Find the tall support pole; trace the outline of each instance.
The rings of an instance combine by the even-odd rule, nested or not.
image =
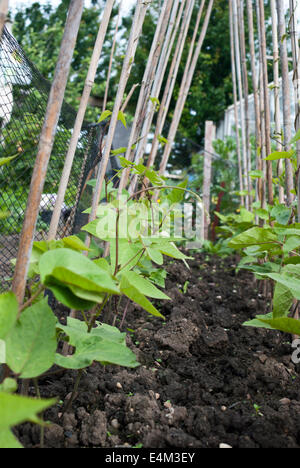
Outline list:
[[[237,0],[233,0],[233,22],[234,30],[235,46],[236,68],[237,76],[238,90],[240,113],[241,130],[242,140],[242,153],[243,167],[243,171],[245,178],[245,189],[249,194],[249,188],[247,172],[248,163],[247,162],[247,150],[246,137],[245,122],[244,101],[243,88],[242,83],[241,62],[240,45],[239,36],[238,19]],[[245,203],[246,208],[249,209],[249,196],[246,196]]]
[[[110,84],[111,74],[113,59],[115,51],[117,38],[119,27],[120,20],[123,2],[123,0],[121,0],[119,6],[118,15],[117,17],[115,31],[112,45],[110,57],[108,70],[107,75],[107,80],[106,84],[104,97],[103,102],[103,111],[107,110],[106,109],[108,97],[109,88]]]
[[[236,76],[235,53],[234,42],[233,19],[233,11],[232,0],[229,0],[229,10],[230,32],[230,40],[231,60],[232,76],[233,90],[234,112],[235,127],[236,139],[237,157],[238,161],[239,185],[240,192],[242,192],[244,189],[242,170],[241,148],[240,141],[239,125],[238,110],[237,85]],[[245,203],[244,198],[241,194],[241,204],[243,207]]]
[[[212,171],[212,158],[214,149],[213,148],[213,142],[215,138],[216,132],[216,127],[212,121],[206,121],[205,126],[205,140],[204,163],[203,188],[203,202],[205,214],[204,215],[204,239],[208,241],[209,227],[210,198],[210,191]]]
[[[259,75],[258,92],[259,100],[260,122],[261,145],[260,158],[260,168],[264,175],[263,179],[261,181],[260,187],[261,191],[259,196],[261,205],[261,208],[266,208],[266,163],[265,159],[267,155],[266,152],[266,147],[265,138],[266,134],[265,130],[264,107],[264,99],[263,76],[263,68],[262,51],[260,46],[261,40],[261,31],[259,26],[258,28],[258,33],[259,55]],[[260,15],[259,2],[257,1],[255,2],[256,8],[256,12],[257,24],[260,25]]]
[[[272,27],[273,49],[273,70],[274,92],[274,109],[275,131],[276,147],[277,151],[281,151],[281,139],[282,135],[281,120],[280,97],[279,70],[279,52],[278,29],[278,23],[276,11],[276,4],[275,0],[271,0],[271,11]],[[278,194],[279,198],[279,203],[284,204],[284,187],[279,186],[279,190]],[[283,171],[283,161],[279,159],[277,169],[279,177]]]
[[[265,137],[266,153],[268,156],[271,152],[271,132],[270,109],[269,89],[268,84],[268,75],[266,45],[266,36],[265,19],[264,0],[258,0],[259,2],[260,19],[259,26],[261,33],[261,39],[260,41],[262,61],[263,84],[264,102],[264,108],[265,130]],[[271,206],[273,203],[273,184],[272,165],[272,161],[267,161],[267,176],[268,198],[268,202]]]
[[[84,0],[71,0],[68,13],[64,34],[62,41],[54,78],[50,93],[44,122],[41,133],[36,160],[33,172],[23,227],[21,235],[15,271],[13,281],[12,288],[17,297],[19,304],[23,302],[25,293],[26,281],[34,236],[39,210],[40,203],[47,171],[49,161],[53,146],[56,131],[63,100],[79,27],[84,5]]]
[[[285,150],[290,150],[290,143],[292,136],[291,107],[290,93],[289,72],[288,59],[287,44],[286,29],[284,7],[282,0],[276,0],[278,20],[278,35],[280,42],[280,50],[281,66],[282,80],[283,102],[284,139],[284,144]],[[286,200],[288,207],[292,204],[294,197],[291,191],[294,187],[293,176],[293,171],[291,162],[289,159],[285,159],[286,189]]]
[[[244,93],[244,104],[245,126],[246,150],[246,156],[247,170],[246,175],[249,192],[252,191],[252,180],[250,176],[250,172],[252,168],[251,153],[250,137],[249,118],[249,90],[248,75],[246,53],[245,33],[244,16],[244,0],[237,0],[238,11],[238,15],[240,39],[241,60],[242,74],[242,78]],[[250,193],[249,194],[249,210],[251,207],[252,201],[252,197]]]
[[[297,24],[295,16],[296,14],[296,4],[294,0],[290,0],[290,28],[293,62],[293,76],[294,92],[295,114],[295,123],[294,121],[295,132],[298,132],[300,128],[300,65],[299,42],[299,29],[297,32]],[[297,186],[298,206],[298,222],[300,219],[300,212],[299,208],[300,204],[300,178],[299,174],[300,168],[300,139],[296,143],[297,156],[298,182]]]
[[[247,0],[247,11],[248,25],[249,37],[250,59],[251,65],[252,85],[254,101],[255,127],[255,139],[256,161],[256,168],[262,171],[261,152],[262,143],[261,138],[260,113],[258,85],[257,72],[256,68],[256,64],[255,43],[254,30],[253,7],[252,0]],[[257,181],[256,190],[256,196],[257,200],[261,200],[262,186],[262,180],[260,177]]]
[[[81,100],[68,150],[66,157],[58,192],[49,230],[48,239],[54,239],[56,236],[61,210],[70,176],[76,150],[79,139],[84,117],[95,78],[109,21],[115,0],[108,0],[104,12],[99,29],[95,44]]]

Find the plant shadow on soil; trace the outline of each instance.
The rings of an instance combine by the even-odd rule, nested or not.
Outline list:
[[[222,442],[236,448],[300,448],[300,388],[299,367],[292,363],[291,337],[280,332],[241,326],[244,321],[268,311],[266,300],[255,291],[255,284],[251,273],[242,270],[237,276],[235,270],[237,258],[219,259],[198,254],[189,262],[190,270],[181,262],[169,262],[166,292],[172,300],[159,303],[160,310],[166,316],[166,321],[150,316],[133,304],[129,309],[124,327],[135,331],[128,332],[128,343],[142,365],[134,370],[111,366],[104,367],[96,363],[87,370],[81,382],[77,397],[70,412],[63,414],[62,407],[73,388],[76,372],[70,371],[42,377],[39,381],[41,394],[44,398],[57,397],[60,403],[45,412],[44,418],[52,423],[45,431],[45,448],[123,447],[166,448],[218,448]],[[13,430],[25,447],[39,447],[40,428],[30,423],[25,423]],[[65,320],[68,311],[60,306],[56,309],[61,321]],[[188,287],[184,295],[184,284]]]

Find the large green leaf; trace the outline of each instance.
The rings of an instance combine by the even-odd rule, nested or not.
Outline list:
[[[28,421],[40,424],[44,424],[37,415],[57,402],[54,399],[48,400],[35,399],[16,395],[12,395],[8,393],[0,393],[0,448],[21,448],[22,446],[14,437],[10,430],[12,427],[22,423]]]
[[[57,320],[47,303],[46,299],[43,300],[24,310],[14,327],[8,335],[6,339],[6,362],[11,369],[22,378],[33,378],[38,376],[49,369],[53,365],[57,345],[56,336],[56,324]]]
[[[0,295],[0,339],[4,340],[8,334],[14,326],[17,319],[18,311],[18,304],[17,300],[15,296],[12,292],[8,292]]]
[[[283,332],[300,336],[300,321],[298,320],[286,317],[280,317],[282,318],[264,319],[263,319],[258,320],[275,330],[278,330]]]
[[[133,279],[132,275],[127,276],[129,272],[125,272],[122,276],[120,286],[122,293],[124,294],[134,302],[139,305],[145,310],[151,314],[158,317],[165,318],[153,305],[146,297],[145,295],[141,293]]]
[[[293,295],[290,290],[289,288],[282,284],[277,282],[275,286],[273,300],[273,318],[277,318],[285,316],[287,316],[293,303]]]
[[[40,259],[39,265],[42,283],[53,291],[57,299],[67,306],[72,307],[76,304],[80,310],[88,309],[97,303],[101,303],[103,299],[103,293],[116,294],[120,294],[119,290],[114,280],[107,270],[102,268],[91,260],[79,253],[68,249],[59,249],[46,252]]]
[[[136,367],[139,365],[134,354],[130,349],[126,347],[126,334],[120,332],[117,328],[97,322],[97,327],[92,329],[89,334],[87,326],[84,322],[68,317],[67,326],[60,325],[57,327],[65,332],[69,339],[69,343],[76,348],[74,354],[66,357],[58,354],[56,356],[56,364],[69,369],[80,369],[91,365],[94,360],[105,364],[113,364],[128,367]]]
[[[144,295],[148,297],[164,300],[170,300],[170,298],[165,294],[157,288],[148,280],[144,278],[140,275],[137,273],[133,271],[129,271],[129,272],[124,273],[124,275],[128,281],[132,284]]]
[[[245,248],[249,246],[258,246],[262,249],[266,250],[274,248],[274,245],[276,245],[277,237],[270,229],[264,228],[254,227],[242,233],[232,239],[228,244],[229,247],[236,249],[240,249]]]

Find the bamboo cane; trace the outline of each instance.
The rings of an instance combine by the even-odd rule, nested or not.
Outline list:
[[[185,104],[190,88],[202,47],[207,31],[212,11],[214,0],[210,0],[198,42],[194,52],[192,61],[189,68],[185,70],[185,75],[182,81],[178,99],[176,105],[174,113],[174,117],[171,124],[168,136],[168,141],[165,147],[163,156],[159,171],[161,175],[165,172],[171,151],[172,146],[174,141]]]
[[[27,275],[36,225],[39,211],[39,207],[43,190],[48,164],[52,149],[56,130],[61,109],[77,36],[84,5],[84,0],[71,0],[68,13],[64,34],[62,41],[54,78],[50,93],[44,122],[41,133],[36,160],[33,172],[21,236],[15,271],[13,279],[12,289],[18,299],[19,305],[23,302],[25,291]]]
[[[122,8],[123,0],[121,0],[119,6],[118,14],[116,22],[116,26],[112,45],[110,57],[108,70],[107,75],[107,80],[106,84],[104,97],[103,102],[103,112],[106,108],[109,88],[111,76],[112,65],[116,44],[117,36],[119,28],[119,25],[121,13]]]
[[[284,6],[281,0],[276,0],[278,20],[278,36],[280,40],[280,51],[281,67],[282,81],[283,103],[283,112],[284,134],[284,146],[287,152],[290,148],[290,143],[292,136],[291,109],[289,75],[288,58],[287,47],[286,28],[285,21]],[[293,177],[293,171],[291,162],[289,159],[285,159],[286,189],[286,202],[289,207],[292,203],[294,198],[291,192],[294,188]]]
[[[159,145],[159,141],[158,137],[162,134],[163,129],[168,113],[171,100],[173,93],[184,48],[192,15],[195,0],[191,0],[186,9],[185,10],[175,50],[169,72],[168,76],[157,119],[156,127],[150,152],[147,163],[147,167],[149,168],[154,165]],[[183,0],[181,7],[180,16],[182,16],[182,12],[185,5],[185,0]],[[196,23],[195,30],[198,30]]]
[[[259,76],[258,93],[259,99],[260,121],[261,144],[260,167],[263,172],[264,176],[261,182],[260,187],[261,190],[260,195],[261,208],[266,208],[266,163],[265,159],[267,155],[266,152],[265,136],[266,136],[265,130],[264,107],[264,101],[263,78],[262,50],[260,46],[261,40],[261,31],[258,26],[258,39],[259,65]],[[260,13],[259,4],[257,1],[255,2],[256,10],[257,24],[260,25]]]
[[[252,84],[254,100],[255,121],[256,151],[256,167],[258,170],[262,170],[261,154],[261,148],[262,144],[261,139],[260,114],[258,86],[256,67],[255,45],[254,32],[253,7],[252,0],[247,0],[247,11],[248,23],[249,37],[250,59],[251,64]],[[261,178],[258,178],[256,186],[256,196],[259,201],[261,196],[262,190],[262,182]]]
[[[237,0],[233,0],[233,20],[234,38],[235,46],[236,68],[237,76],[238,92],[240,112],[241,131],[242,143],[242,149],[243,171],[245,179],[245,189],[249,194],[249,188],[247,172],[247,150],[246,137],[245,120],[243,100],[244,100],[243,91],[242,81],[240,47],[238,21]],[[247,195],[245,199],[245,206],[247,210],[249,207],[249,195]]]
[[[233,90],[234,112],[236,140],[237,156],[238,162],[239,184],[239,188],[241,192],[244,190],[243,187],[242,164],[241,157],[241,151],[239,129],[238,110],[237,101],[238,103],[237,94],[236,69],[235,62],[234,34],[233,27],[233,11],[232,0],[229,0],[229,10],[230,32],[230,42],[231,58],[232,76]],[[244,206],[244,198],[241,194],[241,205]]]
[[[259,25],[261,33],[261,37],[260,41],[261,49],[263,73],[263,81],[264,103],[265,133],[265,137],[266,153],[268,156],[271,152],[271,141],[270,137],[271,133],[270,108],[269,92],[268,83],[268,75],[266,47],[266,34],[265,21],[264,0],[258,0],[259,2],[260,20]],[[273,203],[273,184],[272,165],[272,161],[267,161],[267,175],[268,197],[268,202],[271,206]]]
[[[248,99],[249,92],[248,73],[247,69],[246,52],[245,32],[244,19],[244,0],[238,0],[237,2],[238,20],[240,25],[239,29],[240,37],[239,35],[241,58],[242,78],[244,94],[244,108],[245,124],[246,152],[246,156],[247,170],[246,174],[249,193],[249,209],[251,209],[252,201],[251,190],[252,192],[252,181],[250,176],[251,166],[251,149],[250,140],[249,117],[249,97]]]
[[[132,146],[139,138],[147,107],[154,76],[160,53],[163,44],[162,43],[171,11],[172,0],[165,0],[162,8],[160,14],[157,26],[151,47],[147,64],[145,69],[135,114],[127,149],[125,156],[126,160],[132,160]],[[122,174],[119,187],[119,195],[121,194],[122,190],[126,185],[129,177],[130,171],[126,168]]]
[[[276,147],[277,151],[281,151],[281,138],[282,134],[281,127],[280,95],[279,74],[279,54],[278,31],[278,25],[275,0],[271,0],[271,11],[272,27],[273,49],[273,70],[274,92],[274,109],[275,131]],[[279,203],[284,203],[284,188],[281,186],[279,186]],[[278,160],[278,175],[280,176],[283,171],[283,165],[282,160]]]
[[[293,61],[293,78],[294,92],[295,114],[295,121],[294,125],[296,133],[300,128],[300,84],[299,80],[300,76],[300,65],[299,42],[299,32],[296,28],[295,13],[296,6],[294,0],[290,0],[290,29],[291,41]],[[297,161],[297,180],[298,182],[297,187],[298,207],[300,206],[300,179],[299,175],[300,167],[300,140],[296,141]],[[298,220],[300,220],[300,210],[298,209]]]
[[[91,212],[89,217],[89,221],[92,221],[96,218],[97,210],[99,203],[107,166],[112,145],[113,138],[118,120],[119,111],[122,105],[125,90],[131,70],[137,47],[139,38],[141,34],[144,21],[148,5],[144,0],[138,0],[129,39],[126,53],[123,64],[119,85],[110,122],[108,133],[105,144],[103,157],[100,165],[98,171],[92,204]],[[86,239],[86,245],[90,246],[90,236],[88,235]]]
[[[61,210],[70,176],[71,171],[84,117],[95,78],[103,46],[104,41],[112,10],[115,0],[108,0],[106,5],[100,25],[94,48],[84,88],[78,112],[76,118],[73,131],[65,161],[56,201],[52,217],[48,235],[48,239],[54,239],[56,236]]]
[[[3,30],[7,16],[9,4],[9,1],[7,0],[1,0],[0,5],[0,38],[1,38]]]

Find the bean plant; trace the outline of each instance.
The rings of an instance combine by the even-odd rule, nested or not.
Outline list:
[[[131,196],[125,190],[120,198],[111,181],[106,183],[96,219],[83,227],[82,232],[93,240],[90,249],[79,236],[71,236],[58,240],[34,242],[30,261],[26,294],[23,305],[19,305],[13,291],[0,294],[0,362],[6,365],[6,373],[0,386],[0,447],[20,447],[20,443],[14,437],[11,431],[12,427],[27,420],[43,424],[37,415],[50,406],[57,403],[56,399],[46,400],[32,398],[16,393],[17,383],[33,379],[38,393],[38,378],[55,365],[60,368],[78,370],[73,393],[65,409],[70,408],[79,385],[83,370],[95,362],[132,368],[139,366],[136,356],[126,345],[126,334],[115,326],[117,313],[123,327],[129,303],[133,302],[153,316],[165,319],[152,300],[169,300],[168,296],[162,291],[166,274],[164,266],[164,256],[186,261],[188,257],[176,247],[176,242],[183,240],[169,231],[176,220],[176,206],[183,200],[186,189],[185,182],[174,188],[169,186],[154,170],[128,162],[122,159],[123,167],[127,167],[142,180],[147,176],[151,185],[145,190],[140,190]],[[49,305],[45,291],[50,291],[58,302],[69,308],[80,312],[81,318],[68,317],[65,325],[61,323]],[[109,247],[109,257],[103,258],[93,246],[105,242]],[[114,310],[114,320],[112,326],[102,321],[105,308]],[[64,343],[72,349],[71,353],[58,352]],[[159,203],[153,203],[152,198],[156,190],[161,194]],[[155,206],[160,205],[160,216],[156,216]],[[123,308],[120,316],[120,303]]]
[[[253,213],[242,208],[240,212],[226,216],[219,215],[223,224],[219,231],[224,236],[229,239],[228,246],[241,252],[242,257],[238,267],[252,271],[258,280],[270,280],[274,288],[271,311],[264,315],[259,315],[253,320],[248,321],[243,325],[278,330],[295,335],[300,335],[300,321],[295,317],[295,313],[298,308],[300,299],[300,223],[296,221],[297,211],[297,200],[290,206],[282,205],[276,199],[274,205],[267,205],[262,209],[259,203],[254,203]],[[281,159],[290,159],[296,171],[295,156],[295,151],[285,152],[275,152],[268,156],[266,160],[277,161]],[[256,175],[261,178],[261,173]]]

